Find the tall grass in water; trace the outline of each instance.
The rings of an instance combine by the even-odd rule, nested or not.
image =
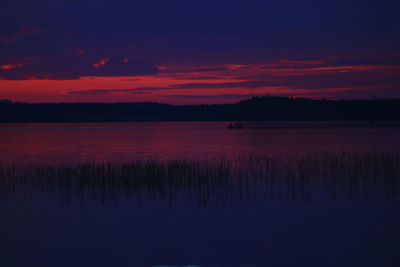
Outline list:
[[[301,200],[308,201],[318,197],[345,198],[363,197],[364,198],[393,197],[398,194],[400,183],[400,153],[385,154],[373,153],[328,153],[310,154],[302,156],[289,156],[282,158],[242,156],[234,159],[201,160],[136,161],[128,163],[85,163],[77,165],[47,165],[43,166],[25,165],[21,166],[13,165],[0,166],[0,191],[3,196],[12,196],[16,194],[61,193],[65,194],[65,200],[68,204],[72,196],[87,197],[103,201],[116,199],[120,196],[135,196],[141,198],[169,200],[183,199],[207,205],[210,201],[228,203],[234,201],[264,197],[294,201]]]

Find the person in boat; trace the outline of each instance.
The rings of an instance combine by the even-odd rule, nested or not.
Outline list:
[[[244,127],[242,123],[238,123],[232,124],[231,122],[228,126],[229,129],[243,129]]]

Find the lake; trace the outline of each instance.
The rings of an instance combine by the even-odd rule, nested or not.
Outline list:
[[[226,128],[230,122],[167,122],[163,123],[76,123],[0,124],[0,266],[400,266],[400,198],[399,194],[400,170],[400,132],[395,124],[373,125],[361,122],[344,123],[340,122],[296,123],[279,122],[269,123],[244,123],[245,129],[230,130]]]
[[[314,123],[289,122],[285,123],[245,123],[246,128],[242,130],[231,130],[227,129],[229,122],[161,122],[159,123],[49,123],[15,124],[0,124],[0,163],[12,162],[25,163],[46,163],[67,162],[71,163],[91,161],[128,161],[138,159],[198,159],[228,157],[234,157],[240,155],[264,155],[285,156],[289,154],[303,154],[309,152],[334,151],[365,152],[400,152],[400,127],[396,126],[386,127],[372,127],[368,124],[360,123],[340,123],[336,122]]]

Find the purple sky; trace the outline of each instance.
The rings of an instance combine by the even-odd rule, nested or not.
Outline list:
[[[273,1],[249,0],[192,1],[160,0],[133,1],[121,0],[2,0],[0,4],[0,99],[5,98],[16,101],[39,102],[118,102],[151,101],[180,104],[193,103],[213,103],[232,102],[252,96],[265,94],[335,98],[387,98],[400,97],[400,1],[297,1],[293,0]]]

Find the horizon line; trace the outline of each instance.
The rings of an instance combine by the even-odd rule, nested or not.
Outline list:
[[[318,101],[366,101],[381,100],[379,101],[386,100],[400,100],[400,97],[392,98],[382,98],[378,97],[362,98],[351,98],[353,99],[337,98],[314,97],[306,96],[298,96],[290,95],[292,96],[277,95],[273,95],[267,94],[269,95],[256,95],[244,99],[231,102],[227,103],[225,102],[209,104],[203,103],[205,104],[170,104],[162,102],[146,101],[142,101],[134,102],[130,101],[124,102],[30,102],[16,101],[9,99],[0,99],[0,104],[135,104],[139,103],[156,104],[174,106],[199,106],[206,105],[210,106],[215,105],[226,105],[235,104],[246,101],[256,98],[275,98],[298,99],[302,99]]]

